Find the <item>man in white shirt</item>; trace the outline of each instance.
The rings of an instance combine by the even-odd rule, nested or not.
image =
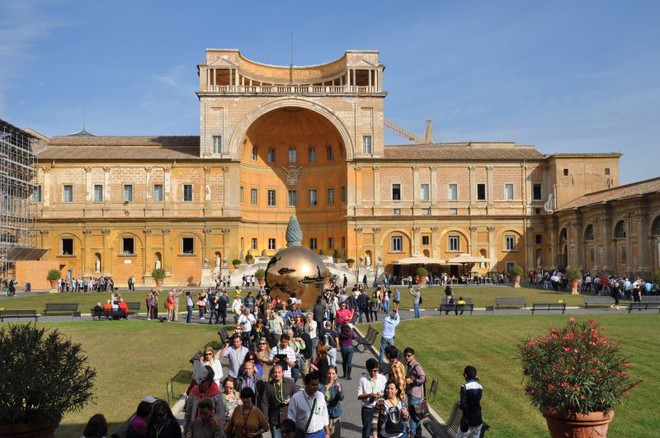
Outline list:
[[[383,396],[385,388],[388,379],[383,375],[378,373],[378,362],[373,358],[369,358],[366,362],[367,373],[363,374],[358,383],[358,398],[362,403],[361,415],[362,423],[362,438],[371,438],[371,429],[375,406],[378,399]]]
[[[381,336],[381,345],[380,349],[378,362],[379,364],[383,363],[384,355],[387,347],[394,344],[395,330],[401,320],[397,311],[393,311],[383,320],[383,328]]]
[[[250,340],[252,328],[252,325],[256,323],[256,319],[251,313],[249,308],[245,307],[243,310],[243,314],[239,316],[237,323],[241,325],[242,329],[243,345],[249,349],[250,347]]]
[[[249,350],[242,345],[242,338],[237,334],[235,334],[230,337],[221,353],[222,357],[227,357],[229,362],[229,369],[228,374],[235,379],[238,378],[239,373],[239,369],[244,360],[245,357]],[[232,345],[230,348],[230,341]]]
[[[292,379],[291,368],[295,366],[296,355],[293,349],[289,346],[290,338],[287,333],[283,333],[280,340],[280,343],[271,349],[269,360],[274,364],[279,364],[282,366],[284,373],[284,377]]]
[[[289,405],[287,416],[296,423],[296,427],[305,431],[305,438],[324,438],[330,436],[329,423],[329,417],[324,394],[318,391],[319,381],[319,376],[317,372],[311,372],[304,377],[305,389],[294,394],[291,398]]]

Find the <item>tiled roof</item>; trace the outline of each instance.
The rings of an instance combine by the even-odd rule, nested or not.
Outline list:
[[[606,190],[590,193],[574,200],[561,207],[558,211],[562,211],[569,210],[595,204],[599,204],[615,200],[620,200],[655,193],[660,193],[660,177],[654,179],[646,180]]]
[[[426,144],[389,146],[385,146],[384,151],[384,155],[385,159],[397,160],[486,160],[490,161],[503,160],[541,160],[546,157],[531,146],[516,146],[512,144],[464,143],[444,143],[442,144]]]
[[[38,160],[54,159],[73,160],[104,160],[108,159],[139,160],[180,159],[199,159],[199,152],[200,140],[198,136],[172,136],[138,137],[88,136],[64,136],[55,137],[49,142],[48,147],[38,153]]]

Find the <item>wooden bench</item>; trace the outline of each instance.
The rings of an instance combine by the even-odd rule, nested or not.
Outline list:
[[[438,309],[441,315],[444,311],[446,315],[450,312],[454,312],[455,314],[462,313],[467,310],[472,314],[473,313],[474,305],[472,302],[471,298],[464,298],[466,304],[450,303],[441,303],[439,309]]]
[[[525,297],[496,297],[495,299],[496,309],[505,308],[526,308],[526,301]]]
[[[630,313],[634,310],[642,311],[643,310],[656,310],[660,311],[660,302],[630,302],[628,308],[628,312]]]
[[[129,310],[128,315],[134,315],[139,313],[141,307],[141,303],[139,302],[126,302],[127,306]]]
[[[456,402],[453,407],[449,417],[444,424],[438,423],[431,415],[422,421],[422,425],[427,429],[433,438],[443,438],[447,437],[451,438],[455,438],[460,427],[460,423],[462,418],[462,412],[459,407],[459,402]],[[484,422],[481,430],[480,437],[484,437],[486,431],[491,427],[486,423]]]
[[[532,315],[536,311],[541,311],[539,310],[547,311],[556,310],[560,310],[564,315],[566,307],[566,303],[550,302],[542,302],[540,303],[533,303],[532,308]]]
[[[101,309],[96,308],[92,308],[90,311],[93,320],[96,319],[100,320],[101,318],[112,319],[127,319],[129,315],[122,310],[113,310],[109,311]]]
[[[354,349],[359,352],[364,352],[372,346],[375,342],[379,332],[374,329],[370,326],[369,327],[367,333],[364,337],[359,337],[357,340],[357,344]],[[362,350],[359,348],[362,347]]]
[[[642,302],[655,303],[660,303],[660,296],[656,295],[643,295],[642,298]]]
[[[13,309],[11,310],[4,310],[0,311],[0,322],[4,322],[4,318],[33,318],[36,322],[38,319],[37,311],[32,309]]]
[[[69,314],[73,315],[73,311],[74,312],[78,311],[78,303],[46,303],[44,311],[42,313],[43,315],[62,314]]]
[[[582,295],[582,296],[584,302],[585,308],[589,308],[590,304],[593,308],[594,305],[604,305],[611,306],[615,301],[613,297],[606,295]]]

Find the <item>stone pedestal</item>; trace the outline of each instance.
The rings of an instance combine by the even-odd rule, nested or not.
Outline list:
[[[203,287],[215,287],[216,285],[215,279],[217,275],[213,273],[212,270],[207,267],[202,269],[200,286]]]

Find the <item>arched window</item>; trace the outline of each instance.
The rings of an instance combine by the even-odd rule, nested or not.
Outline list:
[[[619,221],[616,225],[614,231],[614,237],[617,238],[624,238],[626,237],[626,233],[624,229],[624,221]]]
[[[652,229],[651,231],[651,235],[657,236],[660,235],[660,216],[659,216],[657,217],[656,217],[653,223]]]
[[[560,242],[564,242],[567,241],[567,230],[566,228],[562,228],[559,235],[559,240]]]
[[[590,241],[594,240],[594,232],[593,225],[589,224],[586,228],[584,234],[584,240],[586,241]]]

